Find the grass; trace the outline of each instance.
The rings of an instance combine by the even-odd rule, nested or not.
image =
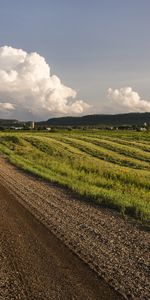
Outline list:
[[[119,210],[124,214],[129,214],[142,221],[149,222],[150,220],[150,133],[130,132],[113,132],[97,130],[81,131],[75,131],[67,132],[63,131],[55,133],[37,132],[8,132],[0,133],[0,152],[6,155],[12,163],[47,180],[60,184],[68,188],[87,199],[89,199],[95,203]]]

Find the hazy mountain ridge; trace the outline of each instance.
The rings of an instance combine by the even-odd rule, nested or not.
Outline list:
[[[51,126],[99,126],[106,125],[110,126],[129,125],[142,125],[146,122],[148,124],[150,124],[150,113],[128,113],[124,114],[106,115],[102,114],[92,115],[87,115],[80,117],[66,117],[52,118],[44,122],[39,122],[38,124],[46,125]]]
[[[109,115],[103,114],[87,115],[79,117],[75,117],[71,116],[63,117],[52,118],[45,121],[36,122],[37,127],[38,126],[89,126],[111,126],[132,125],[142,125],[146,122],[149,126],[150,124],[150,113],[128,113],[124,114],[117,114],[113,115],[107,114]],[[3,127],[20,126],[18,125],[22,126],[25,122],[14,119],[0,119],[0,126]]]

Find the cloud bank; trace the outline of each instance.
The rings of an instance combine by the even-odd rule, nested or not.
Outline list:
[[[107,97],[108,101],[107,105],[107,109],[112,112],[116,112],[120,113],[127,112],[150,112],[150,102],[142,99],[141,98],[137,92],[133,91],[134,90],[130,87],[122,87],[124,88],[116,89],[112,90],[114,89],[109,88],[107,92]]]
[[[82,100],[76,100],[76,91],[64,85],[58,77],[50,74],[50,67],[42,56],[35,52],[29,53],[21,49],[17,49],[5,46],[0,48],[0,118],[13,117],[25,119],[31,119],[47,118],[54,115],[68,115],[81,114],[89,108],[89,105]]]
[[[18,49],[7,46],[0,47],[0,118],[16,118],[26,120],[31,119],[35,120],[42,119],[46,119],[53,116],[74,115],[85,114],[91,106],[82,100],[76,100],[76,91],[69,87],[65,86],[57,76],[50,73],[50,66],[46,63],[45,59],[36,52],[28,53],[22,49]],[[104,105],[102,102],[99,108],[100,113],[114,113],[137,112],[150,112],[150,102],[142,99],[137,92],[136,92],[130,87],[121,87],[123,88],[117,89],[108,88],[107,97]]]

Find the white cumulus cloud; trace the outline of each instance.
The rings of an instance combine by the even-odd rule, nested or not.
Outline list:
[[[10,103],[4,102],[6,103],[0,103],[0,111],[4,111],[13,110],[16,108]]]
[[[136,92],[130,87],[123,87],[119,89],[113,89],[109,88],[107,92],[107,97],[108,101],[107,106],[108,109],[111,109],[112,112],[117,112],[121,113],[126,112],[149,112],[150,110],[150,102],[146,100],[141,99],[140,95]]]
[[[9,113],[10,117],[33,118],[33,119],[42,118],[46,118],[55,115],[81,114],[89,108],[89,105],[82,100],[76,100],[76,91],[69,87],[65,86],[57,76],[50,74],[50,67],[42,56],[35,52],[29,53],[21,49],[17,49],[7,46],[0,47],[0,117],[5,117],[5,113],[7,110],[7,118]]]

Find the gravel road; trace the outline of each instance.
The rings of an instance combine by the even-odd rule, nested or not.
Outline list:
[[[0,228],[0,264],[1,269],[0,274],[0,299],[97,299],[122,299],[122,296],[127,299],[150,299],[150,268],[150,235],[148,231],[127,219],[123,219],[118,213],[111,210],[97,207],[76,198],[69,192],[52,184],[49,184],[32,176],[28,175],[11,165],[4,159],[0,156],[0,201],[1,205]]]

